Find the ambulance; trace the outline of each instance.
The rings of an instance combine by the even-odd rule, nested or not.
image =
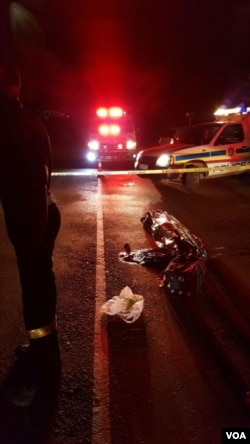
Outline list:
[[[250,171],[250,108],[238,108],[228,109],[220,108],[214,113],[215,117],[214,121],[206,123],[197,124],[190,127],[182,134],[176,143],[157,146],[140,151],[136,156],[135,169],[145,173],[149,172],[149,175],[141,174],[141,177],[150,177],[157,180],[168,179],[181,181],[189,192],[195,191],[198,187],[201,179],[225,176],[225,175],[240,174],[246,170]]]
[[[131,117],[121,107],[115,106],[110,107],[99,107],[96,111],[95,115],[91,120],[87,144],[87,159],[89,163],[118,160],[133,160],[136,149],[136,134],[134,125]]]

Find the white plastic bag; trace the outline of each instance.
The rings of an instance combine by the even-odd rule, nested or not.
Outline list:
[[[128,286],[125,286],[121,291],[119,296],[115,296],[102,305],[101,311],[109,315],[113,315],[117,314],[120,317],[127,323],[132,323],[136,321],[139,317],[143,309],[144,303],[143,296],[134,294]]]

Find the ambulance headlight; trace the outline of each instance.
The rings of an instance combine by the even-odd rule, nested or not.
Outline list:
[[[169,166],[170,162],[170,156],[167,154],[163,154],[159,156],[156,161],[156,166],[164,168],[165,167]]]
[[[126,148],[130,150],[131,149],[135,149],[136,147],[136,142],[132,140],[128,140],[126,143]]]
[[[96,140],[92,140],[88,142],[88,148],[91,150],[98,150],[99,148],[99,142]]]
[[[89,162],[95,162],[97,159],[96,153],[92,151],[91,151],[87,153],[86,157]]]

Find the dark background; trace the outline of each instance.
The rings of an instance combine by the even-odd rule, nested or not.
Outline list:
[[[142,139],[153,139],[163,133],[164,128],[173,125],[182,125],[188,122],[186,113],[193,113],[193,121],[208,119],[219,105],[235,106],[241,104],[250,105],[249,89],[250,75],[250,5],[248,0],[177,0],[173,1],[163,0],[105,0],[25,0],[17,2],[1,0],[1,50],[14,54],[21,68],[23,77],[22,98],[26,105],[37,108],[55,110],[71,116],[85,127],[91,113],[98,105],[119,103],[132,114]]]

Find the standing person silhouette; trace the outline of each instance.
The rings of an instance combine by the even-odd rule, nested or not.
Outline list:
[[[30,388],[30,383],[22,381],[13,401],[18,405],[25,406],[32,402],[34,394],[38,389],[52,383],[60,376],[61,361],[57,334],[56,317],[57,292],[52,258],[55,240],[59,231],[61,222],[59,210],[51,195],[50,188],[52,162],[50,141],[44,126],[37,115],[24,108],[20,100],[21,75],[18,68],[13,63],[0,60],[0,199],[4,214],[8,236],[14,248],[21,283],[24,324],[29,338],[29,343],[16,349],[16,354],[19,358],[24,357],[29,364],[35,376],[35,383]]]

